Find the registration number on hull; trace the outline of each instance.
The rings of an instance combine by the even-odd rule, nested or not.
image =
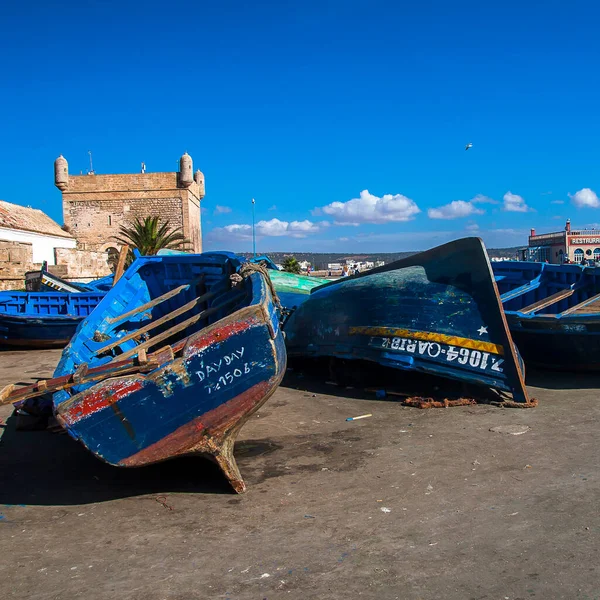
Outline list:
[[[420,356],[441,360],[483,370],[490,370],[495,372],[502,373],[504,360],[488,352],[442,344],[437,342],[423,341],[399,337],[373,337],[369,345],[377,347]]]

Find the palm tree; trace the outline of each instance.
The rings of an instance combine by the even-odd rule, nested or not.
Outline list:
[[[159,225],[159,217],[154,217],[136,218],[135,222],[129,227],[122,225],[119,232],[121,236],[115,236],[114,239],[121,244],[127,244],[133,249],[138,249],[142,256],[155,255],[161,249],[188,250],[191,242],[185,237],[180,229],[171,229],[168,220]]]
[[[301,270],[298,262],[295,257],[291,256],[291,257],[286,258],[283,262],[282,266],[284,271],[292,273],[299,274]]]

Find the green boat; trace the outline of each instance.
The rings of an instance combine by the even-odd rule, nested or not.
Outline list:
[[[282,271],[269,269],[268,273],[282,304],[283,308],[290,309],[296,307],[303,303],[309,296],[311,290],[324,284],[335,280],[330,279],[306,276]]]
[[[267,255],[262,255],[251,258],[250,262],[262,265],[267,268],[271,280],[279,297],[282,307],[289,310],[297,307],[303,303],[308,297],[312,289],[335,280],[334,278],[329,278],[313,277],[291,273],[284,271],[280,271],[274,262]]]

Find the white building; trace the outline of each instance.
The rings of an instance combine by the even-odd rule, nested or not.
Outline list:
[[[328,270],[333,271],[341,271],[342,269],[342,264],[340,263],[328,263]]]
[[[375,263],[371,261],[365,261],[347,260],[346,263],[351,272],[357,269],[361,272],[373,268],[375,265]]]
[[[64,230],[54,221],[40,210],[14,204],[0,200],[0,241],[31,244],[34,263],[41,263],[46,260],[49,265],[55,265],[55,248],[76,248],[76,239]]]
[[[300,269],[303,271],[307,271],[310,266],[311,268],[311,263],[308,261],[304,260],[299,262]]]

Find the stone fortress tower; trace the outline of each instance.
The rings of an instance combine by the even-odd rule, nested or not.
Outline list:
[[[131,224],[137,217],[159,216],[163,222],[168,220],[172,228],[181,228],[183,233],[191,242],[191,251],[197,253],[202,252],[201,217],[200,201],[205,195],[204,175],[198,169],[194,174],[192,158],[186,153],[179,159],[179,172],[146,173],[143,167],[141,173],[131,174],[114,174],[98,175],[93,172],[85,175],[69,175],[67,161],[61,154],[54,164],[55,185],[62,193],[64,228],[76,238],[78,247],[85,250],[104,251],[114,254],[118,247],[113,237],[118,235],[120,226]]]

